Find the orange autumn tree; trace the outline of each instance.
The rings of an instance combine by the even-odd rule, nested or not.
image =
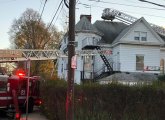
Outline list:
[[[42,49],[40,50],[47,49],[58,49],[60,40],[61,40],[62,32],[59,32],[57,28],[54,26],[53,25],[48,28],[48,25],[50,24],[45,24],[41,18],[40,19],[40,14],[32,9],[27,9],[21,16],[19,19],[15,19],[13,22],[13,23],[9,32],[10,38],[11,48],[16,49]],[[52,67],[54,67],[54,62],[53,60],[50,60],[46,61],[32,61],[31,64],[31,75],[39,75],[45,79],[56,79],[56,72],[55,72],[52,73],[53,68],[54,70],[57,69]],[[18,67],[24,67],[24,63],[23,62],[19,62],[18,65]]]

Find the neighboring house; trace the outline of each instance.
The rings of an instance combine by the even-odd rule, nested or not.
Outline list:
[[[119,71],[124,72],[130,72],[151,73],[155,73],[160,74],[160,60],[165,58],[165,50],[164,43],[165,37],[160,35],[153,30],[149,24],[143,17],[139,19],[131,25],[127,25],[121,22],[105,21],[106,20],[100,21],[96,21],[93,25],[91,22],[91,15],[82,15],[79,22],[75,25],[75,50],[83,50],[87,49],[94,50],[112,50],[112,55],[104,54],[106,55],[101,55],[79,56],[77,58],[77,67],[75,70],[75,83],[79,83],[90,80],[96,80],[115,73]],[[58,58],[58,76],[61,78],[67,79],[67,65],[68,58]],[[68,37],[66,33],[61,43],[61,48],[59,49],[65,53],[67,52]]]

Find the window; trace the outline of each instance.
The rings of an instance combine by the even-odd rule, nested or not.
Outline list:
[[[74,44],[76,48],[77,46],[78,48],[78,42],[76,40]]]
[[[146,41],[147,39],[147,32],[141,32],[140,36],[141,34],[141,41]]]
[[[143,70],[144,66],[144,55],[136,55],[136,70],[139,71]]]
[[[134,40],[145,41],[147,41],[147,32],[134,31]]]
[[[92,61],[92,56],[84,56],[84,71],[91,71],[92,69],[92,62],[91,59]]]
[[[0,83],[0,91],[6,91],[7,85],[7,77],[1,77],[0,80],[1,78]]]
[[[135,31],[134,34],[134,40],[140,40],[140,32],[139,31]]]

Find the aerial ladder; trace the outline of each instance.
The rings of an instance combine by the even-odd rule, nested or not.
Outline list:
[[[111,21],[116,18],[117,19],[129,25],[133,23],[137,20],[139,19],[135,17],[134,17],[120,11],[110,8],[106,8],[103,10],[102,17],[103,19],[107,20],[111,20]],[[149,22],[150,25],[153,29],[154,30],[158,33],[163,36],[165,36],[165,29],[164,28],[154,24],[150,23]]]
[[[24,61],[29,60],[27,59],[34,60],[51,60],[51,59],[53,60],[58,58],[60,54],[60,58],[61,57],[63,57],[60,53],[60,51],[58,50],[47,50],[31,49],[0,49],[0,60],[1,64],[3,62],[9,62]]]
[[[30,61],[37,60],[55,60],[60,57],[68,57],[68,55],[63,53],[63,52],[57,49],[39,50],[41,49],[0,49],[0,63],[7,62],[12,62],[23,61],[32,60]],[[99,53],[99,54],[103,54],[108,51],[106,50],[82,50],[78,51],[75,51],[75,54],[79,56],[82,56],[95,55]]]

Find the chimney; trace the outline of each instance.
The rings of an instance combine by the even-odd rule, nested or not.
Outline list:
[[[91,24],[91,15],[80,15],[80,20],[82,17],[86,17],[89,21]]]

